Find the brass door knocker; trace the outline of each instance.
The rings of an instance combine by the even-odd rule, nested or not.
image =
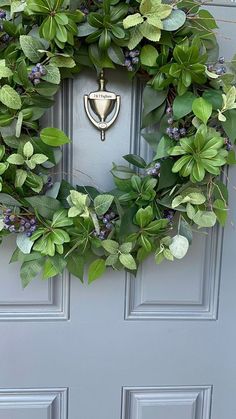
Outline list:
[[[84,95],[84,104],[86,113],[88,117],[91,122],[101,133],[101,140],[104,141],[105,139],[105,133],[113,124],[117,118],[120,108],[121,97],[112,92],[107,91],[105,86],[106,82],[103,71],[101,71],[98,81],[99,83],[99,88],[96,92],[92,92],[88,95]],[[114,113],[111,118],[110,121],[106,121],[107,118],[113,111]],[[93,113],[99,118],[99,122],[94,118]]]

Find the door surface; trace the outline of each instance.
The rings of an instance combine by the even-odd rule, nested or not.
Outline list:
[[[230,203],[229,222],[224,232],[219,228],[207,235],[197,234],[188,256],[182,262],[166,263],[158,267],[150,260],[142,266],[136,279],[121,273],[111,273],[89,286],[83,285],[75,278],[69,279],[68,274],[49,282],[34,281],[26,290],[22,291],[16,264],[6,265],[14,244],[8,241],[1,249],[0,264],[0,419],[235,419],[236,359],[235,355],[236,333],[236,283],[234,266],[236,245],[235,215],[236,211],[236,168],[229,173]],[[96,88],[96,74],[86,72],[77,79],[66,84],[58,97],[56,108],[48,116],[48,122],[65,130],[73,139],[73,144],[64,152],[61,172],[75,183],[94,185],[106,191],[113,185],[109,173],[112,161],[122,162],[121,156],[130,152],[138,153],[147,158],[150,152],[139,134],[141,103],[141,90],[135,82],[132,87],[125,72],[107,73],[110,89],[121,95],[122,102],[120,116],[114,127],[110,130],[104,143],[100,142],[99,135],[86,118],[83,106],[83,95]],[[236,51],[235,35],[236,24],[227,21],[236,21],[236,4],[230,1],[209,6],[219,20],[218,36],[222,49],[220,53],[228,58]]]

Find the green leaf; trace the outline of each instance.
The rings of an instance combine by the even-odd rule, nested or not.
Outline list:
[[[226,112],[225,113],[226,121],[222,123],[223,128],[228,137],[233,141],[235,141],[236,137],[236,110],[234,109],[235,110],[230,110]]]
[[[13,75],[12,71],[7,67],[0,65],[0,78],[2,78],[9,77]]]
[[[157,234],[162,230],[166,228],[168,226],[169,222],[167,219],[159,219],[161,220],[153,221],[145,227],[145,232],[152,235],[153,234]]]
[[[206,124],[212,113],[212,105],[211,103],[206,101],[205,99],[201,97],[194,100],[192,105],[192,109],[195,115],[198,118],[205,124]]]
[[[58,55],[56,56],[51,58],[50,63],[52,65],[56,67],[71,68],[75,67],[76,64],[72,57],[67,57]]]
[[[11,164],[17,165],[21,165],[24,164],[24,159],[22,155],[18,154],[12,154],[8,157],[7,161]]]
[[[41,26],[42,33],[43,37],[44,38],[49,41],[53,40],[55,38],[57,30],[58,27],[54,16],[48,16],[43,22]]]
[[[192,104],[196,97],[192,92],[186,92],[184,95],[176,97],[173,103],[173,111],[174,119],[177,120],[181,119],[182,118],[188,114],[192,112]]]
[[[128,155],[124,155],[123,157],[126,161],[135,166],[141,168],[145,168],[147,164],[146,163],[144,159],[138,155],[132,154],[126,154]]]
[[[186,254],[188,250],[189,246],[189,243],[186,237],[182,236],[178,234],[172,238],[172,242],[169,247],[170,250],[173,256],[178,259],[182,259]]]
[[[49,65],[45,67],[46,71],[47,71],[46,75],[41,77],[44,81],[55,84],[59,84],[61,80],[61,77],[59,69],[55,66],[53,65]]]
[[[40,137],[42,141],[46,144],[51,146],[56,147],[66,144],[70,142],[70,140],[63,131],[60,130],[56,128],[44,128],[40,133]]]
[[[26,6],[26,1],[22,0],[14,0],[12,1],[11,2],[11,16],[15,13],[24,11],[24,10]]]
[[[168,156],[169,154],[170,147],[174,145],[174,141],[170,138],[167,136],[163,136],[159,142],[156,149],[156,153],[154,159],[155,160],[157,160]]]
[[[155,47],[151,45],[146,45],[142,47],[140,55],[140,59],[142,64],[149,67],[152,67],[156,65],[156,61],[159,54]]]
[[[221,90],[217,90],[209,89],[204,92],[202,96],[206,101],[212,104],[213,110],[221,109],[222,107],[222,92]]]
[[[9,195],[5,193],[0,193],[0,203],[7,206],[14,206],[18,207],[22,205],[22,204],[10,195]]]
[[[43,267],[44,262],[44,258],[43,257],[38,259],[29,261],[23,263],[20,270],[20,275],[22,283],[22,285],[24,288],[39,274]]]
[[[30,158],[33,154],[34,150],[33,146],[29,140],[28,142],[26,142],[23,148],[23,153],[26,158]]]
[[[89,266],[88,273],[88,282],[89,284],[93,282],[95,280],[102,276],[105,271],[106,271],[106,267],[104,259],[96,259],[96,260],[92,262]]]
[[[179,9],[174,9],[168,17],[162,21],[163,25],[163,30],[168,31],[174,31],[180,28],[185,23],[186,19],[186,15],[184,11]]]
[[[61,209],[62,205],[59,201],[55,199],[48,196],[42,195],[43,196],[38,196],[28,197],[25,199],[30,205],[35,210],[43,217],[45,218],[52,219],[54,214],[57,210]]]
[[[36,63],[40,61],[44,54],[44,52],[40,52],[39,50],[44,50],[44,47],[42,43],[37,39],[31,36],[27,35],[21,35],[20,38],[20,44],[23,51],[25,55],[32,63]]]
[[[143,117],[145,116],[161,105],[165,101],[166,97],[166,92],[164,91],[157,91],[148,85],[144,88],[143,95],[143,101],[144,105],[143,112]]]
[[[199,210],[195,215],[193,218],[193,221],[200,227],[212,227],[215,225],[216,221],[216,216],[214,212],[210,211],[203,211]]]
[[[122,254],[129,254],[131,251],[133,247],[133,243],[129,242],[125,242],[127,243],[122,243],[124,244],[120,245],[119,250]]]
[[[102,242],[102,246],[108,253],[112,254],[116,254],[118,251],[119,245],[116,241],[112,240],[111,240],[107,239],[109,240],[105,240]]]
[[[51,226],[55,228],[63,227],[72,225],[73,223],[73,221],[72,220],[68,218],[68,211],[64,208],[57,211],[53,214],[53,217]]]
[[[158,42],[160,40],[161,34],[161,30],[155,26],[151,24],[148,23],[148,21],[145,21],[141,26],[140,24],[139,30],[143,36],[149,40],[154,42]],[[160,26],[162,26],[162,24],[160,21]]]
[[[181,218],[179,232],[179,234],[187,238],[187,239],[190,245],[192,242],[193,236],[191,227],[185,219]]]
[[[74,251],[68,255],[66,259],[67,263],[67,268],[70,273],[80,279],[83,284],[84,269],[85,259],[84,261],[84,256],[81,256],[78,252]]]
[[[94,207],[95,211],[98,216],[102,215],[106,213],[110,207],[114,199],[114,196],[108,194],[104,194],[102,195],[98,195],[94,200]]]
[[[12,87],[8,85],[4,85],[0,90],[0,101],[6,106],[11,109],[15,109],[16,110],[21,109],[22,103],[21,104],[21,99],[19,95]]]
[[[124,55],[122,50],[121,47],[120,47],[113,43],[108,49],[108,55],[111,60],[116,64],[124,66]]]
[[[53,257],[47,258],[44,265],[42,279],[48,279],[62,273],[65,268],[67,263],[63,256],[57,255],[56,255]]]
[[[26,254],[30,254],[33,244],[34,244],[32,240],[24,233],[18,233],[16,239],[16,243],[18,247],[21,251],[22,253]]]
[[[137,268],[137,266],[135,260],[131,254],[122,254],[119,256],[119,260],[124,267],[130,270],[136,270]]]
[[[135,218],[135,219],[137,223],[141,228],[145,227],[152,221],[153,217],[153,211],[151,206],[147,206],[146,208],[140,208],[137,212]]]
[[[213,204],[213,208],[215,213],[217,217],[217,219],[222,226],[224,226],[226,222],[227,218],[227,213],[228,211],[225,202],[221,199],[216,199]]]
[[[17,188],[21,188],[25,182],[27,177],[27,173],[26,171],[21,169],[17,169],[16,171],[15,182],[15,187]]]
[[[112,254],[108,256],[105,262],[106,266],[114,266],[118,261],[118,254]]]
[[[143,17],[139,14],[141,13],[136,13],[128,16],[123,20],[123,25],[125,29],[127,29],[138,25],[142,23],[143,21]]]

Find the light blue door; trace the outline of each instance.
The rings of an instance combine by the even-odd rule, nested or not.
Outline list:
[[[0,419],[235,419],[236,359],[235,355],[236,335],[236,282],[234,270],[236,242],[235,216],[236,212],[236,168],[229,173],[230,203],[229,221],[223,235],[222,229],[215,229],[209,236],[198,234],[187,257],[182,262],[165,263],[159,268],[149,261],[142,266],[136,279],[121,273],[110,273],[90,286],[83,285],[74,277],[69,281],[68,275],[46,282],[35,281],[26,290],[22,290],[16,265],[5,265],[14,244],[9,242],[1,249],[0,304]],[[73,139],[73,143],[64,154],[61,169],[75,183],[91,184],[105,190],[112,186],[109,174],[112,161],[121,162],[121,156],[130,152],[140,153],[148,159],[149,151],[139,133],[140,102],[141,92],[137,84],[130,85],[125,72],[107,74],[110,89],[121,95],[122,103],[119,119],[115,125],[108,133],[104,144],[99,139],[99,135],[86,118],[83,107],[83,96],[96,88],[96,77],[94,73],[85,72],[79,79],[67,83],[58,98],[57,105],[49,117],[50,122],[66,130]],[[218,36],[224,55],[230,58],[235,50],[236,23],[227,23],[236,20],[236,3],[228,1],[209,7],[219,19]]]

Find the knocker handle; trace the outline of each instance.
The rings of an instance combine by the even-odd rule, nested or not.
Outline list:
[[[100,89],[94,92],[92,92],[88,95],[84,95],[84,105],[87,116],[90,121],[101,133],[101,140],[104,141],[105,139],[105,133],[113,124],[116,120],[118,116],[120,109],[121,100],[120,96],[112,92],[107,91],[105,88],[105,80],[102,71],[99,80],[99,85]],[[110,121],[107,121],[107,117],[114,112],[113,116],[111,117]],[[99,120],[95,119],[95,115],[97,116]]]

